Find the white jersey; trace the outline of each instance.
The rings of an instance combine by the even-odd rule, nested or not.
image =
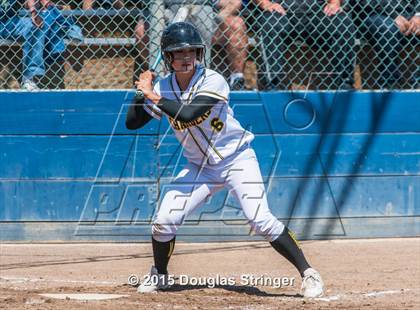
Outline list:
[[[170,100],[174,100],[184,104],[188,104],[198,95],[203,95],[218,99],[220,101],[202,116],[190,122],[184,122],[176,121],[172,118],[168,116],[168,120],[183,148],[184,156],[191,162],[198,165],[205,163],[212,165],[218,164],[224,159],[232,155],[243,146],[248,144],[253,140],[254,136],[252,133],[244,129],[234,117],[233,112],[229,104],[229,96],[230,90],[228,85],[224,78],[216,72],[199,65],[186,90],[183,93],[179,88],[174,74],[170,74],[158,82],[154,87],[155,93]],[[153,117],[160,120],[163,113],[158,107],[148,100],[145,101],[145,110]]]

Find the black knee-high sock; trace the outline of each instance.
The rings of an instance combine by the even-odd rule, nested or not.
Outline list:
[[[282,255],[297,268],[302,277],[304,271],[308,268],[310,268],[310,266],[306,260],[304,255],[297,242],[292,232],[286,227],[285,227],[281,235],[275,240],[270,243],[273,248]]]
[[[154,262],[155,266],[158,271],[159,274],[166,274],[168,273],[167,268],[170,257],[171,256],[174,249],[175,243],[175,237],[171,240],[167,242],[162,242],[156,241],[152,236],[152,245],[154,258]]]

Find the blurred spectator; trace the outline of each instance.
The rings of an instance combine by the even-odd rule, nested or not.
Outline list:
[[[32,90],[39,89],[35,81],[44,75],[44,63],[43,54],[45,41],[45,37],[42,30],[43,22],[35,5],[35,1],[26,1],[31,17],[19,17],[19,11],[23,6],[23,0],[2,0],[0,3],[0,37],[4,39],[15,40],[23,40],[22,76],[21,85],[23,89]]]
[[[277,0],[273,1],[267,0],[252,0],[262,10],[261,21],[262,29],[261,33],[268,58],[267,89],[287,89],[288,85],[286,81],[287,75],[285,71],[285,54],[290,44],[298,38],[309,43],[314,42],[317,47],[328,51],[331,70],[326,71],[331,72],[335,83],[334,88],[345,89],[352,89],[354,81],[353,74],[355,63],[354,40],[354,26],[349,14],[342,9],[341,0]]]
[[[22,51],[23,50],[21,87],[27,90],[35,90],[40,89],[38,85],[45,73],[45,67],[47,63],[50,66],[57,64],[62,66],[64,62],[63,53],[66,48],[64,41],[66,30],[71,28],[71,24],[63,17],[57,7],[50,0],[2,0],[0,3],[0,37],[6,39],[23,41]],[[30,17],[19,17],[19,11],[25,6],[29,12]],[[62,83],[52,88],[61,87],[65,87]]]
[[[409,21],[410,24],[409,29],[413,35],[420,36],[420,7],[417,7],[416,9],[416,13]],[[417,6],[419,6],[420,1],[419,3],[417,0]]]
[[[412,45],[418,44],[418,40],[414,37],[420,34],[419,17],[414,15],[419,9],[419,0],[361,0],[353,1],[355,15],[361,16],[362,32],[366,34],[366,39],[373,48],[376,54],[379,63],[377,69],[380,74],[375,84],[381,88],[393,88],[397,87],[402,77],[402,73],[399,64],[399,56],[404,44],[408,42]],[[409,78],[411,83],[415,83],[419,76],[414,77],[412,72]],[[411,68],[417,68],[416,64],[412,62],[408,67]],[[408,57],[407,62],[414,61]],[[418,70],[413,74],[418,75]]]
[[[84,10],[101,8],[108,9],[112,8],[119,9],[123,7],[124,5],[123,0],[83,0],[83,4],[82,7]]]
[[[102,8],[105,9],[110,9],[112,8],[119,9],[123,7],[126,0],[66,0],[61,0],[61,3],[65,3],[66,7],[67,5],[72,9],[81,9],[86,10]]]
[[[44,63],[46,64],[47,72],[52,73],[52,77],[48,76],[46,80],[44,79],[42,85],[48,88],[64,88],[64,76],[65,72],[64,65],[64,54],[66,50],[66,44],[64,40],[66,38],[79,42],[83,40],[83,36],[81,28],[77,25],[75,23],[72,17],[64,17],[59,7],[49,0],[39,0],[39,7],[40,15],[43,21],[42,32],[43,30],[45,38],[44,57]]]
[[[167,23],[173,20],[179,8],[183,6],[187,6],[189,11],[188,16],[186,21],[195,25],[199,30],[206,45],[206,62],[210,63],[210,59],[212,43],[219,43],[226,46],[232,75],[230,81],[231,87],[236,90],[244,88],[243,71],[246,58],[246,51],[247,43],[246,28],[242,18],[237,15],[242,6],[241,1],[237,0],[230,1],[224,0],[217,1],[199,0],[164,0],[165,10],[165,22]],[[145,33],[145,28],[149,26],[141,19],[136,27],[137,53],[135,63],[134,75],[133,80],[136,81],[140,73],[148,68],[147,61],[148,55],[146,47],[149,39]],[[213,8],[215,3],[219,11],[218,16]]]
[[[210,59],[211,45],[212,39],[216,26],[215,14],[209,0],[163,0],[164,19],[166,24],[170,23],[174,18],[176,14],[181,7],[186,7],[188,10],[188,16],[186,21],[195,25],[200,32],[206,46],[206,50],[205,61],[209,63]],[[148,56],[147,48],[149,40],[148,35],[146,35],[146,28],[149,28],[149,24],[140,19],[136,27],[135,32],[136,37],[138,54],[135,61],[135,65],[133,81],[136,81],[140,73],[148,68],[147,60]],[[152,1],[149,5],[149,9],[154,9]],[[154,45],[159,44],[159,42],[152,42]],[[151,15],[156,14],[156,12],[150,12]]]
[[[219,20],[219,26],[213,39],[213,44],[219,44],[226,48],[227,52],[228,61],[230,69],[230,76],[229,83],[232,90],[243,90],[245,86],[243,72],[247,55],[248,37],[245,23],[242,17],[238,15],[242,7],[242,0],[220,0],[216,3],[219,10],[218,18]]]

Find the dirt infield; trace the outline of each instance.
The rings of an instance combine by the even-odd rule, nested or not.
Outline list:
[[[218,309],[360,309],[420,309],[420,238],[405,239],[381,239],[359,240],[315,241],[302,242],[302,246],[311,263],[322,273],[327,290],[323,299],[305,300],[299,294],[301,281],[296,271],[265,242],[189,244],[178,242],[170,266],[170,272],[175,275],[177,284],[169,291],[146,295],[136,294],[136,288],[127,283],[127,278],[132,274],[139,277],[148,272],[152,261],[150,244],[1,244],[0,309]],[[99,301],[58,300],[40,296],[39,293],[106,293],[130,295],[119,299]],[[195,285],[194,281],[205,281],[209,287],[216,280],[231,279],[231,283],[210,288],[205,285]],[[295,278],[293,285],[279,288],[275,280]]]

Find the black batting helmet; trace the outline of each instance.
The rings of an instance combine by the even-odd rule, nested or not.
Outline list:
[[[163,58],[166,66],[168,70],[172,71],[171,63],[172,59],[170,52],[181,50],[189,48],[195,48],[197,51],[197,60],[202,62],[204,56],[205,50],[205,45],[203,42],[200,34],[196,27],[190,23],[186,22],[177,22],[169,25],[163,32],[161,40],[161,49]]]

